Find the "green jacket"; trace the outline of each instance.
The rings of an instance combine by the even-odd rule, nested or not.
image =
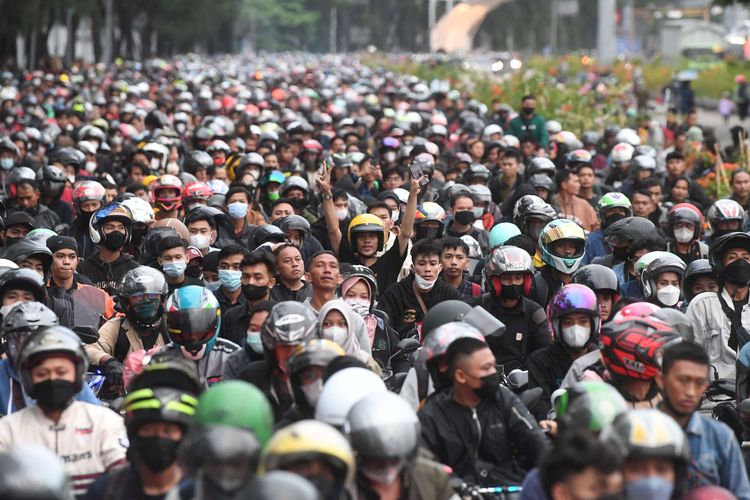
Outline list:
[[[546,126],[546,120],[541,115],[535,115],[528,121],[524,120],[520,114],[511,120],[507,134],[516,136],[521,140],[530,135],[541,147],[546,148],[549,142],[549,138]]]

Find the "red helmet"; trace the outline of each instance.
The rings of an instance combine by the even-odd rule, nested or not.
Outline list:
[[[188,205],[193,199],[198,199],[206,201],[213,195],[213,192],[207,183],[197,181],[186,184],[182,190],[182,205]]]
[[[179,178],[173,175],[166,174],[159,177],[152,182],[151,189],[152,203],[164,211],[169,211],[181,208],[181,199],[180,195],[182,188],[182,183]],[[167,190],[173,190],[177,194],[169,195],[164,192]]]
[[[613,377],[640,380],[652,380],[661,370],[662,351],[666,346],[682,341],[682,337],[668,325],[660,320],[649,317],[629,320],[620,323],[610,322],[602,329],[600,353],[603,363]]]
[[[320,142],[314,139],[308,139],[303,142],[302,147],[303,151],[306,152],[310,151],[311,152],[322,153],[323,148]]]
[[[99,183],[95,181],[83,181],[74,188],[72,195],[73,202],[77,211],[80,211],[80,204],[86,201],[93,200],[100,201],[103,205],[105,198],[105,188]]]
[[[654,304],[647,302],[634,302],[636,303],[629,304],[625,306],[616,313],[612,320],[615,323],[621,323],[632,320],[651,316],[654,312],[659,310],[661,308]]]

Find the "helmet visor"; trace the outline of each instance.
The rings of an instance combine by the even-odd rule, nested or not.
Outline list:
[[[169,311],[167,314],[167,321],[169,334],[172,340],[177,343],[183,345],[206,342],[212,338],[215,332],[218,315],[215,308],[201,309],[193,308],[179,311]]]

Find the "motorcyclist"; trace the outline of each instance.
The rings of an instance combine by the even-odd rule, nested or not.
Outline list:
[[[619,192],[611,192],[603,195],[596,204],[596,208],[600,224],[600,228],[595,231],[590,232],[587,236],[586,249],[584,260],[584,264],[591,263],[596,257],[604,257],[612,252],[611,248],[605,244],[604,237],[604,231],[612,224],[626,217],[632,217],[632,210],[630,198]]]
[[[585,248],[586,236],[582,228],[574,222],[566,219],[558,219],[550,222],[541,231],[538,242],[542,260],[545,264],[533,278],[531,298],[544,308],[560,288],[570,282],[571,276],[580,266],[585,254]]]
[[[719,284],[714,274],[708,259],[699,259],[688,264],[683,277],[682,286],[683,295],[685,299],[682,303],[685,310],[690,301],[699,294],[705,291],[717,292],[719,289]]]
[[[27,167],[19,167],[8,175],[5,181],[7,193],[11,198],[14,203],[14,207],[7,210],[8,214],[18,211],[26,212],[34,218],[36,228],[56,229],[60,224],[60,219],[58,215],[40,202],[41,194],[37,180],[36,172]]]
[[[667,214],[667,236],[672,239],[668,242],[667,250],[674,253],[683,260],[688,265],[695,260],[708,258],[709,246],[700,241],[703,225],[703,215],[695,206],[689,203],[679,203],[671,208]]]
[[[68,231],[68,235],[75,238],[79,248],[80,256],[84,259],[88,258],[94,254],[96,249],[95,243],[92,240],[89,230],[89,223],[92,216],[98,210],[103,207],[105,198],[105,189],[101,184],[95,181],[81,181],[74,189],[72,194],[73,206],[75,210],[75,217]]]
[[[602,324],[612,319],[614,306],[620,299],[620,289],[616,274],[608,267],[598,264],[589,264],[579,268],[571,277],[571,282],[584,285],[591,289],[596,294],[600,309]]]
[[[61,223],[69,226],[73,220],[73,214],[71,205],[61,199],[68,180],[63,169],[54,165],[45,165],[38,169],[36,176],[36,182],[40,191],[40,202],[59,217]]]
[[[746,215],[740,204],[730,199],[722,199],[717,201],[707,210],[707,217],[711,230],[710,238],[707,238],[706,243],[710,246],[720,237],[731,232],[742,231],[746,223]]]
[[[641,280],[644,298],[647,301],[652,302],[661,307],[677,308],[682,295],[681,286],[686,266],[684,261],[674,254],[667,254],[663,256],[655,258],[641,273]]]

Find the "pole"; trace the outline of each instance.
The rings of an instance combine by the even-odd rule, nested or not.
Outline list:
[[[558,34],[558,0],[551,0],[550,4],[551,8],[550,15],[550,51],[553,55],[557,52]]]
[[[337,8],[333,7],[330,11],[330,22],[329,41],[330,53],[337,53]]]
[[[428,7],[428,31],[432,31],[436,23],[436,0],[429,0]]]
[[[109,65],[112,61],[113,49],[112,45],[113,41],[113,0],[105,0],[105,18],[103,52],[103,61],[105,65]]]
[[[616,4],[616,0],[598,0],[597,52],[600,64],[610,64],[615,60],[616,54],[616,41],[615,37],[616,29],[616,21],[615,16]]]

